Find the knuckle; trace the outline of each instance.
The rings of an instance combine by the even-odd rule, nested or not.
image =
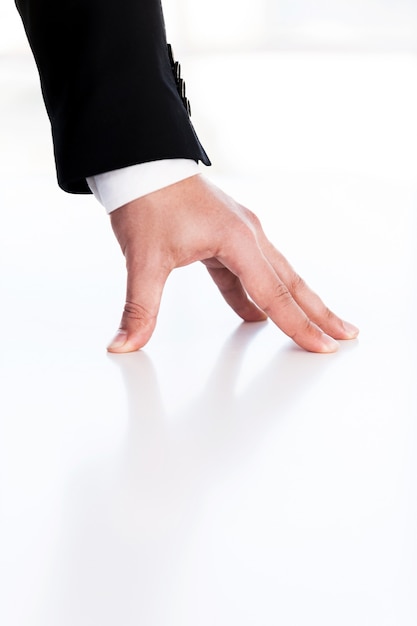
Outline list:
[[[295,273],[291,280],[291,286],[290,291],[293,293],[298,293],[305,290],[307,286],[306,283],[302,277]]]
[[[229,245],[235,245],[238,249],[242,249],[242,247],[246,247],[250,249],[254,244],[257,244],[255,232],[248,222],[243,220],[239,220],[235,225],[231,236],[229,240]]]
[[[292,304],[293,300],[291,295],[287,287],[282,283],[278,283],[274,288],[269,295],[265,305],[261,307],[264,311],[268,314],[277,308],[281,309],[288,306]]]
[[[288,334],[294,341],[300,345],[306,341],[311,341],[320,340],[322,333],[319,328],[312,323],[310,319],[307,316],[305,319],[300,321],[294,331]]]
[[[140,304],[130,301],[126,301],[124,308],[123,315],[123,320],[133,320],[140,321],[144,323],[148,322],[156,318],[156,313],[151,313],[147,308]]]
[[[250,225],[256,229],[256,230],[261,229],[261,224],[259,219],[255,213],[248,209],[245,209],[245,214],[246,218]]]
[[[309,337],[313,338],[320,335],[320,331],[313,325],[308,317],[304,318],[306,319],[300,321],[297,325],[293,332],[289,333],[290,338],[297,342],[303,338]]]
[[[324,318],[329,321],[333,321],[335,318],[335,314],[326,306],[325,305],[324,312]]]

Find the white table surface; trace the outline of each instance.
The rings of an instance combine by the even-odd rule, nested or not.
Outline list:
[[[2,347],[0,352],[1,622],[4,626],[353,626],[414,626],[417,622],[416,258],[417,158],[417,58],[410,55],[280,54],[184,59],[195,125],[216,166],[208,175],[259,214],[270,237],[333,309],[362,328],[359,340],[344,343],[336,355],[314,355],[300,351],[271,323],[244,325],[227,309],[201,265],[175,271],[167,283],[156,333],[143,351],[125,356],[108,356],[104,347],[117,328],[124,295],[124,263],[102,209],[91,198],[66,195],[56,187],[48,126],[30,57],[0,58],[0,262]]]

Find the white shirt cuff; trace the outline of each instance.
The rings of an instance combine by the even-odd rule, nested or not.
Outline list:
[[[157,190],[168,186],[199,173],[199,165],[192,159],[165,159],[130,166],[88,177],[86,181],[94,195],[109,213],[131,201]]]

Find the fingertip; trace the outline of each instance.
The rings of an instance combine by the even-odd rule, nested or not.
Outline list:
[[[328,332],[334,339],[341,340],[351,340],[357,338],[359,333],[359,329],[354,325],[339,319],[336,327],[330,330],[326,328],[326,332]]]
[[[126,343],[127,339],[127,332],[125,331],[119,330],[115,336],[109,344],[108,343],[107,350],[110,352],[116,352],[120,350]]]
[[[321,348],[319,351],[322,353],[333,353],[338,351],[339,347],[340,347],[338,342],[331,337],[327,335],[323,334],[321,340]]]
[[[343,322],[344,338],[349,339],[353,339],[357,337],[360,331],[359,330],[356,326],[348,322],[344,321]]]
[[[114,338],[107,347],[107,351],[113,353],[127,353],[137,351],[145,345],[146,341],[140,341],[140,337],[136,336],[129,336],[126,331],[119,331]]]

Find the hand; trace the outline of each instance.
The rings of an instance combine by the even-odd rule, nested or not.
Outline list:
[[[336,351],[339,345],[334,339],[351,339],[357,336],[358,329],[333,314],[296,273],[285,258],[267,239],[257,217],[200,175],[196,175],[130,202],[111,213],[112,226],[126,259],[127,269],[127,289],[126,302],[119,331],[108,347],[109,352],[123,353],[137,350],[144,346],[150,338],[155,327],[163,289],[168,276],[173,269],[198,261],[203,262],[226,301],[240,317],[249,322],[264,320],[268,317],[301,347],[309,351],[326,353]]]

